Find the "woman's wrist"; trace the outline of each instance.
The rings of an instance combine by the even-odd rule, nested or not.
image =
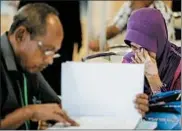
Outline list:
[[[151,88],[154,88],[152,87],[160,89],[163,85],[163,84],[158,74],[152,75],[147,74],[146,77],[148,81]]]

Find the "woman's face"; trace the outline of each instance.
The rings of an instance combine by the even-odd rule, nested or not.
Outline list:
[[[135,52],[138,50],[140,50],[140,48],[144,48],[143,47],[133,42],[130,43],[132,51]],[[146,49],[151,57],[154,59],[156,58],[156,53],[149,51]]]

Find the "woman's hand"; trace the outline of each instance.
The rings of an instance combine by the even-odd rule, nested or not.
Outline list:
[[[142,63],[145,64],[145,75],[148,81],[152,91],[154,93],[160,92],[160,88],[162,87],[162,83],[159,76],[158,71],[156,60],[150,56],[146,50],[142,48],[141,50],[137,50],[134,57],[132,58],[131,58],[133,62],[133,63],[142,64]]]
[[[158,74],[158,70],[157,66],[156,61],[154,58],[150,57],[150,56],[146,50],[142,48],[142,49],[136,51],[135,56],[134,58],[131,58],[134,63],[143,64],[141,63],[145,64],[145,73],[146,77],[148,75],[156,75]]]
[[[136,97],[135,102],[134,100],[135,104],[135,107],[142,116],[144,116],[147,111],[148,113],[149,109],[149,104],[148,95],[144,94],[138,94]]]

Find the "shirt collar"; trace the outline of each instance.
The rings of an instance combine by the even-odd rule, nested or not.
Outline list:
[[[11,45],[9,40],[8,39],[8,32],[4,33],[1,37],[1,44],[0,42],[1,46],[0,47],[1,47],[3,58],[4,56],[5,63],[8,71],[17,71],[17,68],[15,58],[14,52]]]

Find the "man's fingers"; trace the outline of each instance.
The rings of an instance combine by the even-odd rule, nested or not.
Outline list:
[[[52,114],[52,120],[54,120],[58,122],[60,122],[65,124],[69,123],[59,114]]]
[[[71,125],[72,126],[79,126],[79,124],[73,120],[69,118],[68,121]]]
[[[77,126],[78,124],[68,116],[66,112],[61,109],[59,105],[56,105],[55,109],[56,107],[56,109],[55,113],[61,116],[65,121],[73,126]]]
[[[72,125],[70,126],[79,126],[79,124],[75,121],[70,118],[67,114],[66,111],[63,110],[64,115],[66,120]]]
[[[54,110],[54,112],[61,115],[62,116],[64,116],[64,112],[62,110],[60,105],[59,104],[55,104],[54,107],[55,112]]]
[[[48,126],[48,123],[44,121],[40,121],[40,124],[43,126]]]
[[[41,130],[45,130],[49,127],[47,126],[42,126],[38,129]]]
[[[41,119],[38,123],[38,130],[45,130],[51,125],[49,124],[45,121],[41,121]]]
[[[38,129],[39,130],[44,130],[48,128],[48,124],[44,121],[39,121],[38,126],[39,124]]]
[[[54,120],[62,123],[68,125],[68,124],[73,126],[77,126],[80,124],[77,123],[68,116],[66,112],[61,109],[60,105],[56,104],[51,104],[51,107],[50,105],[46,108],[50,108],[48,109],[52,110],[52,114],[50,116],[52,117],[48,120]]]

